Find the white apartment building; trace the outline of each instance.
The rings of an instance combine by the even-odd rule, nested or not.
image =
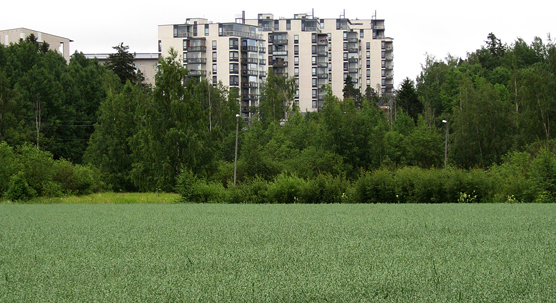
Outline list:
[[[155,85],[155,78],[157,71],[159,53],[138,53],[134,52],[133,54],[132,52],[134,65],[137,71],[141,71],[145,79],[145,83]],[[110,53],[101,53],[97,54],[83,54],[88,59],[97,59],[101,64],[105,64],[108,60]]]
[[[6,46],[10,45],[12,43],[16,44],[21,39],[26,39],[31,33],[37,38],[37,42],[41,43],[45,42],[49,44],[49,48],[58,52],[69,62],[70,56],[70,42],[73,42],[73,40],[59,36],[53,35],[38,31],[25,28],[14,28],[16,29],[0,30],[0,43]]]
[[[324,85],[330,85],[335,95],[342,98],[345,78],[350,75],[354,84],[363,94],[368,86],[383,94],[390,94],[393,90],[393,39],[385,36],[384,20],[373,18],[366,20],[352,20],[345,18],[322,19],[306,14],[297,14],[292,18],[276,18],[271,14],[259,14],[257,19],[246,19],[244,14],[233,23],[213,23],[205,19],[187,19],[185,24],[163,25],[158,26],[158,50],[161,56],[166,56],[171,47],[179,52],[181,60],[194,76],[204,75],[214,83],[221,81],[224,85],[239,88],[241,96],[241,110],[244,118],[250,117],[250,107],[258,105],[259,91],[270,68],[277,74],[296,78],[298,82],[298,91],[295,97],[295,102],[299,107],[301,112],[316,111],[322,108],[324,92],[319,89]]]

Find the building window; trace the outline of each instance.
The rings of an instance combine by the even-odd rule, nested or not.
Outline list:
[[[366,77],[369,78],[370,78],[370,69],[366,69]]]
[[[239,84],[239,76],[235,75],[230,75],[230,86],[238,86]]]
[[[229,56],[229,60],[232,61],[236,62],[239,61],[239,53],[235,51],[231,51]]]
[[[369,50],[370,50],[370,42],[366,42],[366,49]]]
[[[312,54],[316,54],[317,52],[317,46],[316,45],[312,45]]]
[[[237,63],[230,63],[230,73],[232,73],[237,74],[239,71],[239,67]]]
[[[313,89],[312,92],[312,98],[317,98],[318,94],[318,89]]]
[[[325,28],[325,23],[324,19],[320,19],[320,28],[323,29]]]
[[[296,89],[295,96],[295,98],[299,98],[299,89]]]
[[[317,74],[317,68],[313,67],[312,70],[312,76],[316,76]]]
[[[295,44],[299,43],[299,35],[294,35],[294,43],[297,43]]]
[[[236,38],[230,38],[229,43],[229,49],[238,49],[238,39]]]
[[[286,20],[286,30],[291,30],[291,20],[287,19],[289,20]]]
[[[213,86],[216,86],[217,84],[217,80],[218,82],[217,77],[218,76],[213,76],[212,82]]]
[[[187,41],[185,38],[183,41],[183,51],[187,51]]]
[[[366,51],[366,58],[368,58],[369,60],[370,56],[370,51]]]
[[[312,80],[312,87],[317,87],[317,80],[318,79],[314,78]]]
[[[348,36],[347,32],[344,31],[343,34],[343,40],[347,40],[347,36]]]
[[[297,55],[299,54],[299,45],[294,45],[294,54]]]
[[[330,43],[332,36],[332,34],[330,33],[328,33],[328,39],[329,43]]]
[[[205,24],[205,36],[208,36],[209,34],[209,24]]]
[[[381,54],[381,58],[385,58],[385,51],[382,51]]]
[[[217,48],[217,41],[216,40],[212,40],[212,50],[216,50]]]
[[[343,50],[346,51],[348,50],[348,44],[349,43],[345,42],[343,44]]]
[[[277,31],[279,30],[279,20],[275,20],[274,23],[274,30]]]
[[[215,76],[217,73],[217,64],[213,64],[212,67],[212,72]]]
[[[312,56],[312,65],[316,65],[317,63],[317,57],[316,56]]]
[[[217,62],[217,52],[212,52],[212,60],[213,62]]]
[[[360,29],[360,38],[364,38],[364,30],[362,29]]]
[[[162,52],[162,45],[161,40],[158,40],[158,51],[159,53]]]
[[[294,70],[294,76],[299,76],[299,67],[295,67]]]
[[[385,68],[385,62],[383,59],[381,62],[381,67],[384,68]]]
[[[347,61],[348,59],[348,53],[343,53],[343,57],[344,61]]]
[[[346,71],[348,70],[348,62],[344,62],[343,70]]]
[[[299,58],[300,57],[296,56],[294,58],[294,63],[295,65],[299,65]]]
[[[385,49],[385,41],[382,41],[381,44],[381,48],[384,49]]]
[[[316,33],[312,33],[311,37],[312,41],[312,43],[316,43],[317,42]]]
[[[381,71],[381,75],[383,78],[386,74],[384,69],[382,70]]]
[[[366,60],[366,68],[370,68],[370,60]]]
[[[312,100],[312,108],[317,108],[317,101],[316,100]]]

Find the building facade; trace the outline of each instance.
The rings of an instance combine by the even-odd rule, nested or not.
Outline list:
[[[145,83],[155,85],[155,77],[157,72],[159,53],[132,53],[134,60],[133,60],[136,70],[141,72],[145,79]],[[83,54],[88,59],[97,59],[101,64],[105,64],[108,60],[110,53],[100,53],[98,54]]]
[[[25,28],[15,28],[17,29],[0,30],[0,43],[6,46],[10,45],[12,43],[18,43],[20,39],[25,40],[29,35],[33,34],[37,38],[37,42],[41,43],[45,42],[49,44],[50,49],[59,52],[69,63],[70,55],[70,42],[74,42],[69,39]]]
[[[271,14],[259,14],[257,19],[246,19],[244,15],[233,23],[213,23],[205,19],[187,19],[186,24],[162,25],[158,27],[158,50],[161,56],[167,56],[170,48],[176,49],[181,60],[194,76],[204,75],[213,83],[220,81],[227,86],[240,89],[242,116],[247,119],[251,114],[250,107],[258,105],[260,89],[270,68],[276,74],[296,78],[298,82],[298,90],[295,97],[295,102],[302,112],[317,111],[322,108],[324,93],[320,88],[324,85],[330,85],[334,94],[341,98],[343,94],[344,81],[348,75],[352,78],[354,85],[364,93],[368,86],[383,94],[390,94],[393,90],[393,39],[385,36],[384,20],[373,18],[366,20],[352,20],[345,18],[323,19],[305,14],[297,14],[292,18],[276,18]]]

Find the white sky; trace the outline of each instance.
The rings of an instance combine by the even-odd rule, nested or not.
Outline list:
[[[76,1],[63,0],[59,1],[6,1],[1,6],[0,29],[24,27],[72,39],[70,47],[71,53],[78,51],[85,53],[112,52],[112,47],[122,42],[130,47],[130,52],[157,52],[157,25],[184,23],[186,18],[202,17],[214,22],[232,22],[244,10],[248,19],[255,19],[258,13],[273,13],[275,18],[282,17],[292,18],[295,13],[311,13],[312,8],[318,18],[337,18],[344,13],[347,18],[370,19],[376,10],[378,19],[385,19],[386,36],[394,38],[395,87],[405,78],[415,79],[420,72],[427,53],[441,60],[449,54],[459,57],[465,57],[467,52],[471,52],[483,45],[488,33],[492,32],[505,43],[512,44],[519,36],[530,44],[535,36],[540,36],[546,43],[548,32],[556,37],[556,1],[551,0],[509,1],[470,0],[457,2],[428,0],[416,1],[358,1],[346,2],[332,0],[309,4],[299,1],[286,0],[274,1],[225,1],[221,0],[205,1],[120,1],[116,0]]]

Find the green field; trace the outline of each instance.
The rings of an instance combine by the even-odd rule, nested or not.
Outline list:
[[[543,302],[556,300],[556,204],[495,204],[385,205],[229,205],[195,204],[72,205],[66,204],[38,205],[2,204],[0,208],[0,302],[174,302],[179,301],[246,302],[367,301],[428,302],[435,301],[488,302],[505,301]]]

